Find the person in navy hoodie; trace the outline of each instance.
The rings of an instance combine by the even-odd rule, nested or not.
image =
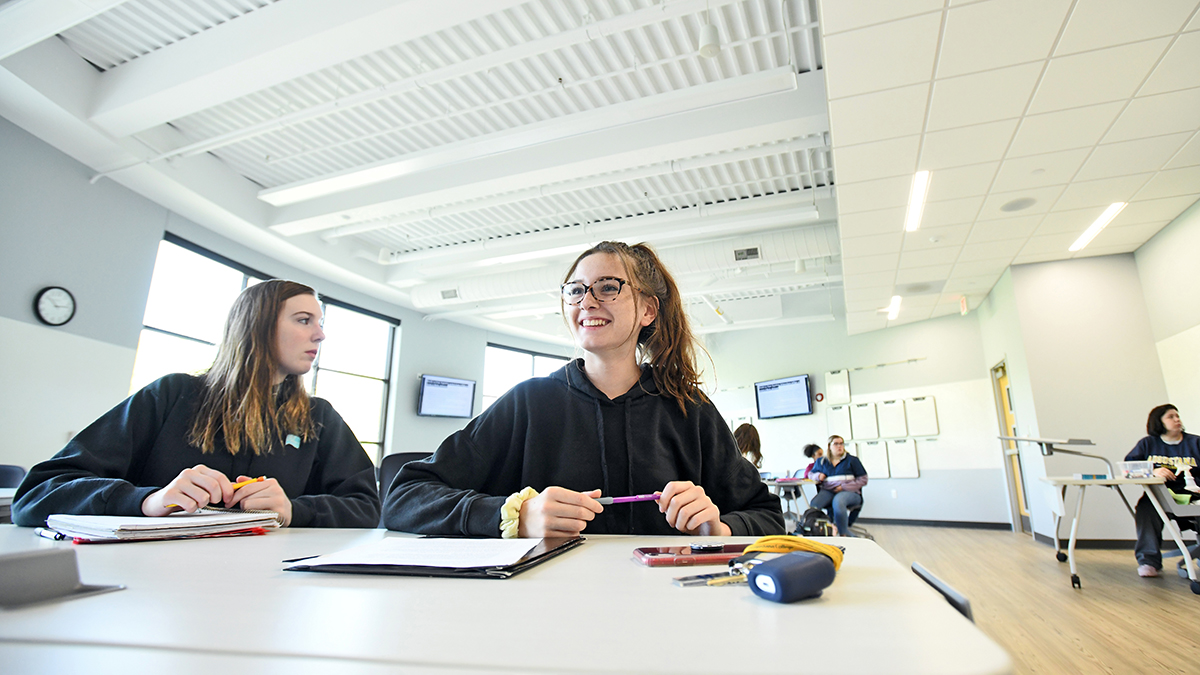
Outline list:
[[[833,520],[839,535],[853,537],[849,524],[849,514],[851,510],[863,504],[861,491],[868,481],[867,472],[858,458],[846,452],[844,439],[837,435],[829,437],[828,452],[814,463],[810,477],[817,481],[818,493],[810,502],[810,507],[826,510]]]
[[[1154,467],[1154,475],[1166,479],[1166,488],[1178,494],[1187,494],[1184,472],[1191,472],[1193,477],[1200,476],[1197,467],[1200,462],[1200,437],[1185,432],[1178,410],[1174,405],[1164,404],[1151,409],[1147,422],[1147,433],[1125,457],[1125,461],[1150,461]],[[1137,571],[1141,577],[1157,577],[1162,566],[1161,546],[1163,522],[1147,496],[1143,495],[1136,506],[1135,519],[1137,537],[1134,554],[1139,564]],[[1192,494],[1193,502],[1199,495]]]

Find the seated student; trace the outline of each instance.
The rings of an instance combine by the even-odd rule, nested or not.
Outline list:
[[[320,304],[313,288],[289,281],[269,280],[245,289],[233,303],[214,364],[204,375],[170,374],[141,389],[76,435],[56,456],[33,467],[18,488],[12,507],[13,522],[25,526],[42,526],[50,514],[146,516],[163,516],[178,510],[193,511],[208,504],[280,512],[286,527],[376,527],[379,521],[379,501],[372,462],[341,417],[327,401],[308,397],[300,377],[309,371],[323,339]],[[268,478],[234,490],[231,483],[260,475]]]
[[[755,426],[749,423],[744,423],[734,430],[734,439],[741,454],[757,468],[761,468],[762,464],[761,443],[759,434]]]
[[[803,450],[805,456],[813,461],[805,468],[803,476],[806,479],[811,478],[811,474],[815,465],[817,460],[821,459],[824,455],[824,451],[818,444],[807,444]]]
[[[514,387],[460,431],[445,440],[429,461],[405,464],[385,497],[383,522],[388,529],[424,533],[519,537],[574,536],[586,529],[590,533],[733,535],[783,534],[784,524],[778,499],[771,495],[751,463],[744,461],[722,416],[700,389],[692,335],[677,286],[650,246],[604,241],[580,255],[571,266],[561,287],[564,317],[583,355],[547,377],[530,379]],[[662,492],[657,501],[603,506],[595,498],[655,493]],[[649,362],[640,364],[639,351]]]
[[[1154,467],[1154,475],[1167,479],[1166,487],[1174,493],[1186,494],[1184,470],[1198,476],[1197,467],[1200,462],[1200,437],[1186,433],[1177,408],[1169,403],[1152,408],[1147,421],[1147,433],[1125,457],[1125,461],[1150,461]],[[1157,577],[1162,566],[1161,546],[1163,522],[1147,496],[1143,495],[1136,505],[1135,516],[1136,534],[1135,555],[1139,565],[1137,571],[1140,577]]]
[[[827,510],[838,530],[839,535],[853,537],[849,524],[849,511],[863,503],[861,491],[869,480],[865,469],[858,458],[846,452],[844,438],[835,435],[830,437],[828,444],[828,452],[815,462],[811,476],[818,483],[818,493],[810,502],[810,507]]]

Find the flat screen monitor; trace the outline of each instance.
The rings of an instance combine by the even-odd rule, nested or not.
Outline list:
[[[467,418],[472,417],[476,381],[430,375],[421,375],[421,379],[417,415],[424,416]]]
[[[758,419],[765,419],[813,414],[809,378],[807,374],[755,383],[755,391]]]

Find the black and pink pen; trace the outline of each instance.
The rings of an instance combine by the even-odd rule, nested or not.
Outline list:
[[[605,497],[597,498],[596,501],[603,505],[638,502],[649,501],[655,501],[660,498],[661,494],[644,494],[642,495],[619,497]]]

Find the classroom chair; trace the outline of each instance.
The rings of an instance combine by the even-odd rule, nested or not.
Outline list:
[[[970,621],[974,622],[970,601],[955,589],[939,578],[919,563],[913,562],[911,568],[913,572],[941,594],[952,606]]]
[[[379,469],[379,490],[381,498],[385,496],[395,476],[406,463],[431,457],[432,453],[424,452],[409,452],[407,453],[395,453],[384,456]]]
[[[1170,492],[1163,484],[1151,485],[1151,489],[1168,514],[1176,516],[1176,522],[1181,531],[1190,529],[1197,532],[1198,539],[1200,539],[1200,528],[1197,523],[1200,518],[1200,502],[1182,505],[1175,502]],[[1171,541],[1164,540],[1164,546],[1171,546],[1169,550],[1163,551],[1162,555],[1164,559],[1172,557],[1182,557],[1181,552],[1175,547]],[[1200,542],[1188,548],[1189,553],[1194,562],[1200,550]],[[1181,559],[1178,565],[1178,572],[1181,577],[1188,578],[1187,572]]]
[[[18,487],[26,474],[25,468],[15,465],[0,464],[0,488],[13,488]]]

